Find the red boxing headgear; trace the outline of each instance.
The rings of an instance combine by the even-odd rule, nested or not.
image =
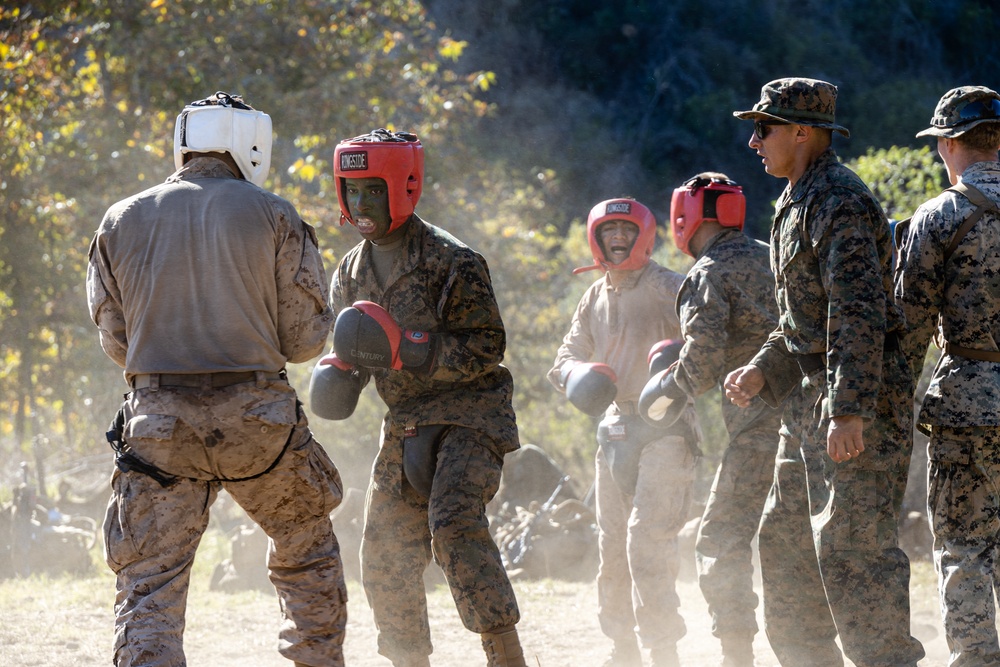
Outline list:
[[[695,256],[689,247],[690,241],[704,220],[714,220],[724,227],[735,227],[742,230],[744,225],[746,203],[741,187],[727,178],[709,177],[700,175],[691,178],[673,192],[670,217],[672,234],[676,247],[690,256]]]
[[[334,171],[337,195],[341,210],[341,224],[346,220],[353,224],[346,201],[346,178],[381,178],[386,182],[391,223],[388,232],[392,232],[408,220],[413,213],[422,191],[424,167],[423,148],[415,134],[399,132],[392,133],[385,129],[378,129],[369,134],[342,141],[336,146],[334,158]]]
[[[574,269],[573,275],[590,270],[633,270],[641,268],[647,264],[651,256],[655,240],[656,228],[656,221],[651,211],[638,201],[624,198],[604,200],[593,207],[588,217],[587,228],[587,236],[595,264]],[[623,220],[637,224],[639,233],[630,251],[628,258],[619,264],[613,265],[608,262],[599,242],[597,230],[600,225],[611,220]]]

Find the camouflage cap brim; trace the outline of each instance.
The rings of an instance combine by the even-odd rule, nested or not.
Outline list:
[[[850,132],[847,128],[835,123],[806,119],[795,117],[785,117],[773,114],[755,110],[733,112],[734,117],[744,120],[755,120],[765,119],[792,124],[805,125],[833,130],[841,134],[846,137],[850,137]]]
[[[939,101],[931,120],[930,127],[917,133],[915,137],[933,136],[937,137],[954,138],[983,123],[1000,123],[1000,94],[986,87],[980,86],[962,86],[948,91]]]
[[[848,129],[835,122],[837,87],[830,83],[820,80],[798,77],[790,77],[773,80],[762,87],[760,99],[751,110],[733,112],[737,118],[753,120],[766,119],[833,130],[847,137],[851,136]]]

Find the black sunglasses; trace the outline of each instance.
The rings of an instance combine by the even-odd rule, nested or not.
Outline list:
[[[764,121],[759,120],[753,122],[753,130],[758,139],[763,140],[769,135],[771,126],[780,125],[787,125],[790,123],[779,121],[772,121],[774,120]]]

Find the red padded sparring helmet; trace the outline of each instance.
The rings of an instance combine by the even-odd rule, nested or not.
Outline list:
[[[633,270],[641,268],[648,263],[654,246],[656,230],[656,221],[651,211],[635,199],[619,198],[600,202],[592,208],[588,217],[587,230],[588,239],[595,264],[574,269],[573,275],[590,270],[608,270],[612,267],[617,270]],[[637,224],[639,233],[630,251],[628,258],[619,264],[613,265],[608,262],[599,242],[597,230],[600,225],[611,220],[623,220]]]
[[[346,178],[380,178],[386,181],[391,222],[388,232],[392,232],[403,224],[413,213],[422,191],[424,167],[423,147],[415,134],[377,129],[368,134],[342,141],[336,146],[334,158],[334,171],[337,195],[341,210],[341,225],[346,220],[354,224],[346,202]]]
[[[720,174],[701,174],[690,179],[673,191],[670,216],[672,233],[676,247],[690,256],[695,256],[689,247],[690,241],[704,220],[714,220],[724,227],[735,227],[742,230],[744,225],[746,203],[741,187],[731,180]]]

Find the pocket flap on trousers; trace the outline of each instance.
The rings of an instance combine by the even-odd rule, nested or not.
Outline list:
[[[256,406],[245,413],[247,419],[261,422],[268,425],[289,426],[294,426],[298,420],[295,400],[282,400]]]
[[[141,438],[159,440],[167,440],[173,437],[177,417],[172,415],[148,414],[135,416],[129,420],[125,427],[125,435],[126,441],[132,438]]]

